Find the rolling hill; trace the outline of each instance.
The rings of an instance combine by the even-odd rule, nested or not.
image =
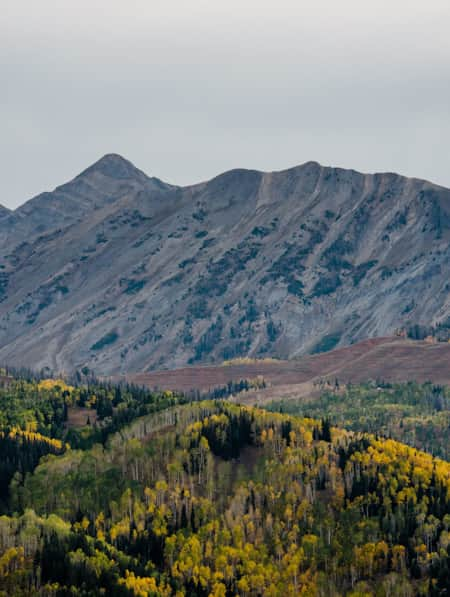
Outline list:
[[[426,342],[406,340],[395,337],[369,339],[354,345],[315,355],[308,355],[290,360],[277,360],[273,359],[261,360],[242,359],[225,365],[195,366],[177,369],[125,375],[127,381],[152,388],[168,389],[185,392],[196,390],[205,392],[225,386],[230,382],[263,378],[266,387],[247,391],[238,396],[238,400],[252,404],[283,398],[319,395],[322,390],[321,386],[322,382],[334,383],[336,379],[342,384],[356,384],[370,380],[390,383],[412,381],[422,383],[430,381],[436,384],[450,385],[450,344],[440,343],[431,344]]]

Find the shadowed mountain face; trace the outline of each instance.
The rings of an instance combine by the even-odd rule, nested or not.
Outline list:
[[[450,317],[450,191],[425,181],[388,174],[369,175],[308,163],[282,172],[266,173],[236,169],[199,185],[179,188],[148,177],[120,156],[108,155],[54,192],[41,194],[13,212],[0,212],[0,361],[64,370],[88,366],[100,375],[220,361],[242,355],[292,357],[315,349],[348,344],[368,337],[388,335],[408,322],[430,324],[445,321]]]

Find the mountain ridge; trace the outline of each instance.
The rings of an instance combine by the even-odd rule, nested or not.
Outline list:
[[[273,170],[263,170],[255,168],[249,168],[237,167],[222,171],[210,178],[183,185],[163,181],[157,177],[149,176],[142,170],[138,168],[129,160],[120,154],[112,152],[105,154],[67,182],[58,185],[51,191],[44,191],[32,197],[13,209],[0,204],[0,207],[9,212],[13,213],[21,210],[24,206],[38,197],[57,191],[78,179],[98,170],[106,172],[115,165],[119,168],[127,168],[131,174],[132,171],[148,180],[153,180],[173,188],[189,188],[198,187],[232,173],[258,173],[262,175],[285,174],[301,169],[311,167],[317,167],[320,169],[327,169],[343,173],[348,172],[356,175],[378,177],[397,177],[421,183],[426,183],[447,190],[446,186],[436,183],[429,179],[420,177],[408,176],[394,171],[386,170],[366,171],[340,166],[325,165],[316,160],[311,160],[285,168]]]
[[[195,185],[178,187],[147,176],[118,154],[107,154],[75,178],[50,193],[38,196],[0,220],[0,356],[1,360],[64,371],[88,365],[100,374],[137,371],[221,361],[239,356],[290,358],[313,350],[322,341],[331,348],[374,336],[388,335],[406,324],[445,322],[450,315],[449,288],[450,190],[419,179],[406,178],[394,173],[363,174],[356,171],[322,166],[315,161],[272,173],[237,168]]]

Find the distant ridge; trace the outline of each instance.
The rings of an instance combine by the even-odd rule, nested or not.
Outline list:
[[[102,375],[220,362],[242,356],[292,358],[313,351],[328,350],[372,337],[392,335],[396,329],[416,324],[434,325],[450,323],[450,190],[428,182],[391,173],[365,174],[310,162],[278,172],[235,169],[193,186],[177,187],[148,176],[117,154],[107,154],[71,181],[33,198],[13,212],[0,210],[0,362],[66,371],[87,366]]]

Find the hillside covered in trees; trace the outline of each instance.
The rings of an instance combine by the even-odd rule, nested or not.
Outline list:
[[[331,596],[446,595],[450,562],[450,464],[398,442],[331,427],[327,421],[275,413],[218,401],[193,401],[168,393],[152,393],[135,387],[30,379],[8,380],[0,390],[3,459],[0,528],[0,595],[124,595],[199,596],[314,595]],[[90,418],[74,425],[74,412]]]
[[[325,383],[320,397],[282,400],[276,400],[267,405],[268,410],[316,418],[326,418],[330,423],[353,431],[368,432],[395,439],[444,459],[450,460],[450,447],[448,441],[448,435],[450,427],[450,387],[429,383],[419,384],[414,382],[402,383],[370,382],[362,384],[348,384],[341,387],[336,379],[335,384]]]

